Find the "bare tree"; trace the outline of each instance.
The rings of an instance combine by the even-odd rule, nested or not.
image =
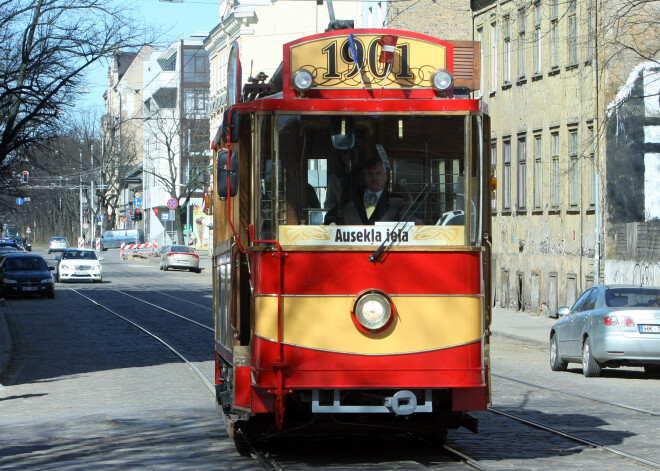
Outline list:
[[[59,134],[66,110],[73,104],[83,84],[83,72],[98,61],[123,48],[137,47],[142,44],[152,42],[153,38],[146,36],[144,27],[139,27],[128,5],[104,0],[0,0],[0,170],[22,156],[37,156],[39,148]]]
[[[209,159],[207,150],[209,139],[208,120],[190,116],[186,119],[177,117],[176,109],[161,109],[146,121],[145,127],[153,138],[150,149],[146,149],[145,157],[146,167],[142,170],[146,178],[151,175],[156,182],[156,186],[164,190],[171,198],[176,199],[179,203],[176,209],[175,226],[178,240],[183,241],[183,230],[185,222],[182,216],[182,211],[187,211],[192,197],[201,195],[202,190],[208,185],[209,175]]]

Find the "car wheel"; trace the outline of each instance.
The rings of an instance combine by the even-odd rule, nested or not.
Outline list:
[[[47,297],[50,299],[54,299],[55,298],[55,294],[54,291],[49,293],[48,293]]]
[[[591,350],[589,337],[584,342],[582,355],[583,373],[585,377],[596,377],[601,376],[602,368],[593,356]]]
[[[163,270],[166,271],[168,271],[168,267],[166,263],[163,265]]]
[[[559,353],[558,348],[558,342],[555,335],[552,335],[550,342],[550,365],[552,371],[567,371],[568,362],[562,359]]]
[[[51,250],[48,250],[48,254],[51,254]]]
[[[660,365],[654,364],[646,364],[648,365],[644,365],[644,370],[647,376],[656,377],[660,376]]]

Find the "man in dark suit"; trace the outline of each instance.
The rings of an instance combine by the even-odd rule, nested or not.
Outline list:
[[[385,169],[382,161],[378,156],[369,160],[364,166],[364,180],[367,188],[361,187],[354,191],[351,199],[341,208],[334,208],[326,214],[324,224],[357,225],[372,225],[377,221],[398,221],[409,206],[409,202],[402,197],[392,195],[386,189],[387,182],[389,176]]]

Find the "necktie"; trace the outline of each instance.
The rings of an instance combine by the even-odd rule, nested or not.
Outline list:
[[[373,213],[378,202],[378,198],[377,194],[373,193],[369,193],[365,198],[365,207],[367,218],[370,218]]]

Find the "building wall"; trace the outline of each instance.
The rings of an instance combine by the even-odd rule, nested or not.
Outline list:
[[[593,57],[587,46],[588,16],[587,2],[577,2],[575,12],[569,12],[567,2],[559,2],[556,15],[551,2],[485,1],[474,14],[475,39],[482,41],[482,88],[480,94],[488,105],[492,120],[492,168],[497,180],[496,198],[493,204],[493,241],[495,292],[494,302],[499,306],[552,315],[557,306],[573,304],[579,293],[595,282],[596,198],[594,190],[594,175],[597,163],[595,141],[596,111]],[[574,24],[577,31],[571,44],[569,30]]]
[[[444,0],[440,2],[420,2],[416,0],[407,0],[388,3],[386,27],[390,28],[414,31],[447,40],[472,40],[472,13],[469,0]]]

